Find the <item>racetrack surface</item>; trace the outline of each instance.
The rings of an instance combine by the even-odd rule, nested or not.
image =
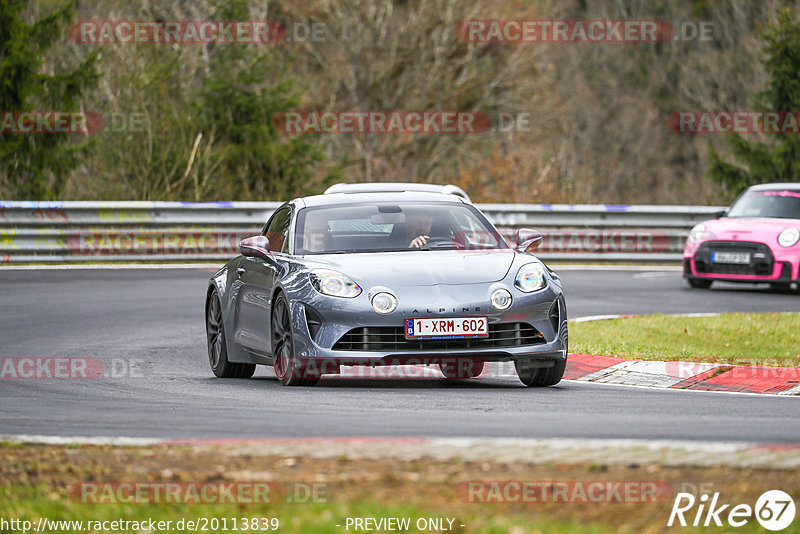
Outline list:
[[[323,378],[316,388],[281,388],[268,368],[260,367],[253,380],[215,379],[208,366],[203,321],[203,301],[210,270],[112,270],[0,271],[0,357],[62,356],[99,358],[125,376],[82,380],[0,380],[0,434],[28,434],[178,438],[208,437],[261,438],[332,436],[426,436],[623,438],[800,443],[800,412],[796,398],[632,388],[565,381],[552,389],[526,389],[512,376],[453,382],[438,378],[386,379]],[[771,293],[766,287],[719,285],[709,292],[687,289],[677,271],[654,271],[646,272],[574,270],[562,271],[571,318],[589,315],[740,311],[800,311],[800,295]],[[133,361],[139,366],[132,376],[123,369]]]

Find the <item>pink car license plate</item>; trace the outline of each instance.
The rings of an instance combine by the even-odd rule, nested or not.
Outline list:
[[[750,254],[748,253],[717,252],[712,252],[711,257],[712,263],[739,264],[749,264],[751,259]]]
[[[471,338],[488,336],[488,319],[484,317],[451,317],[449,318],[424,318],[406,319],[405,338]]]

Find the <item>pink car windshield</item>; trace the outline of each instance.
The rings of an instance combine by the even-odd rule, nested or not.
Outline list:
[[[753,191],[746,193],[738,199],[730,209],[727,216],[732,217],[777,218],[800,219],[800,190],[771,190],[767,191]]]

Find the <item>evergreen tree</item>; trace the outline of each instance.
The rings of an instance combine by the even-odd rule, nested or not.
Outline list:
[[[792,182],[800,180],[800,134],[780,133],[769,143],[745,140],[740,134],[732,134],[729,142],[734,157],[742,166],[723,160],[715,150],[711,152],[711,165],[707,174],[711,179],[727,187],[737,194],[746,187],[761,182]],[[762,33],[766,44],[764,65],[770,78],[766,90],[758,95],[759,107],[764,111],[793,112],[800,111],[800,22],[795,17],[791,9],[787,8],[779,11],[777,23]]]
[[[275,200],[308,194],[317,190],[333,179],[332,170],[321,184],[312,183],[313,166],[324,160],[319,146],[303,135],[287,136],[277,130],[274,120],[280,113],[297,107],[299,102],[285,64],[273,55],[270,44],[251,45],[239,43],[219,45],[212,50],[211,57],[198,102],[202,108],[198,111],[203,131],[214,131],[221,153],[220,175],[237,183],[233,185],[242,197],[258,200]],[[249,16],[246,0],[222,0],[214,18],[221,20],[248,20]]]
[[[76,13],[74,0],[65,4],[46,16],[32,23],[25,21],[25,13],[29,3],[25,0],[3,0],[0,4],[0,112],[39,111],[81,111],[81,98],[99,79],[95,56],[91,55],[71,71],[46,74],[41,72],[45,54],[55,45]],[[16,199],[50,199],[59,197],[70,171],[78,165],[87,146],[87,142],[76,142],[75,134],[19,133],[0,134],[0,194]]]

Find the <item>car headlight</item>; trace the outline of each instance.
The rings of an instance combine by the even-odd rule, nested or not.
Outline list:
[[[383,314],[389,314],[396,310],[398,303],[397,298],[392,294],[385,292],[381,292],[373,295],[371,302],[373,309],[377,312]]]
[[[547,283],[546,273],[544,267],[538,263],[531,263],[522,266],[517,273],[515,281],[515,286],[520,290],[524,292],[532,292],[544,288]]]
[[[492,293],[491,298],[491,302],[493,306],[499,310],[504,310],[510,307],[512,303],[512,297],[511,293],[507,290],[503,288],[498,288]]]
[[[781,232],[778,237],[778,242],[781,246],[786,247],[790,247],[796,244],[800,239],[800,231],[796,228],[787,228]]]
[[[688,242],[693,244],[698,242],[702,237],[706,230],[705,225],[701,223],[693,227],[689,234],[688,238]]]
[[[309,272],[312,284],[317,291],[326,295],[347,298],[352,298],[358,296],[362,291],[361,287],[347,276],[335,271],[323,269],[315,269]]]

